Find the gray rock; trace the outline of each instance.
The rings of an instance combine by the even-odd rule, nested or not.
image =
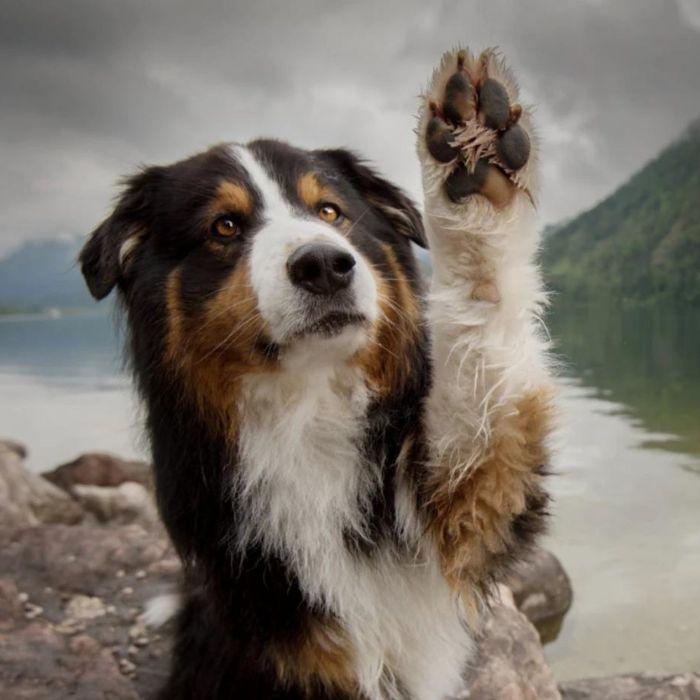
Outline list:
[[[92,637],[77,630],[69,635],[52,626],[47,620],[41,617],[28,622],[24,613],[26,593],[19,592],[13,581],[2,577],[0,584],[0,646],[3,662],[0,666],[0,697],[39,700],[69,697],[135,700],[139,697],[132,684],[123,677],[111,652]]]
[[[74,497],[82,506],[84,510],[95,516],[100,523],[110,522],[120,524],[139,522],[145,525],[158,522],[158,514],[152,494],[142,484],[131,481],[127,481],[115,487],[105,487],[77,484],[73,485],[72,492]]]
[[[138,525],[101,527],[93,525],[46,525],[0,533],[0,698],[60,698],[64,697],[132,699],[152,696],[165,680],[170,641],[166,630],[146,630],[141,616],[148,600],[177,587],[180,570],[179,563],[161,527],[155,525],[146,529]]]
[[[536,548],[526,561],[520,563],[508,583],[513,593],[516,607],[530,620],[537,630],[543,645],[557,638],[565,616],[571,606],[573,599],[573,591],[569,577],[556,557],[544,549]]]
[[[166,675],[170,641],[167,630],[151,630],[144,623],[143,612],[147,601],[176,587],[181,567],[162,529],[157,525],[147,528],[135,525],[102,527],[91,525],[35,527],[0,533],[0,644],[3,661],[0,677],[0,697],[50,698],[59,697],[131,698],[150,697],[160,687]],[[543,657],[537,634],[523,615],[505,604],[499,604],[485,625],[472,669],[467,697],[476,700],[547,700],[560,697]]]
[[[72,461],[59,466],[52,470],[44,473],[42,476],[64,490],[72,493],[74,485],[84,485],[106,487],[116,487],[126,482],[137,482],[152,491],[152,473],[150,465],[141,461],[129,461],[107,453],[86,453]]]
[[[13,440],[5,439],[1,439],[0,443],[4,448],[13,452],[19,457],[24,460],[28,456],[28,451],[25,445],[17,441]]]
[[[28,471],[24,466],[23,450],[19,450],[16,443],[2,441],[0,445],[0,528],[5,529],[51,523],[73,524],[81,521],[83,517],[83,510],[70,496],[38,475]]]
[[[516,610],[506,593],[503,597],[505,602],[496,605],[484,626],[478,645],[476,657],[470,665],[467,690],[459,697],[471,700],[558,700],[560,696],[553,675],[545,660],[537,631],[522,613]]]
[[[700,700],[700,674],[692,673],[669,675],[642,673],[623,675],[605,678],[574,681],[563,683],[560,687],[563,700]]]

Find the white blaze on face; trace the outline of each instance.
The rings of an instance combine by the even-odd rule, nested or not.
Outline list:
[[[272,341],[284,346],[287,361],[292,363],[308,361],[311,356],[316,361],[321,357],[330,359],[339,355],[351,355],[367,341],[367,330],[358,325],[352,325],[330,338],[320,335],[303,335],[304,328],[327,313],[342,311],[364,315],[371,324],[379,313],[375,279],[365,259],[332,225],[299,215],[285,198],[279,185],[268,175],[249,149],[237,146],[234,153],[263,197],[263,227],[254,234],[250,259],[251,281],[257,297],[259,311],[269,327]],[[312,242],[321,242],[334,245],[352,254],[356,262],[346,301],[341,308],[332,298],[312,294],[294,285],[288,275],[287,260],[301,246]]]

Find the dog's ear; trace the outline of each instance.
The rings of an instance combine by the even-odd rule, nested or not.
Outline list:
[[[421,216],[412,200],[400,189],[379,175],[359,157],[350,151],[342,149],[318,151],[319,155],[330,160],[368,201],[379,214],[389,221],[393,228],[423,248],[427,248],[427,241]]]
[[[154,195],[158,186],[162,179],[162,168],[153,167],[145,169],[124,181],[124,189],[112,214],[99,225],[90,235],[79,256],[81,270],[90,292],[94,298],[99,300],[108,295],[126,271],[129,260],[136,250],[140,242],[148,233],[152,212]]]

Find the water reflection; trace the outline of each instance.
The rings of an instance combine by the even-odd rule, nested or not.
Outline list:
[[[561,559],[573,580],[575,599],[559,639],[545,650],[556,675],[561,679],[648,670],[681,672],[700,664],[700,631],[688,621],[697,618],[700,583],[700,458],[700,315],[695,310],[664,305],[626,309],[609,299],[585,306],[556,304],[548,324],[567,375],[560,399],[563,427],[551,482],[554,515],[547,544]]]
[[[0,438],[7,437],[25,442],[29,449],[28,467],[36,471],[46,470],[88,451],[110,451],[125,457],[136,457],[145,454],[141,434],[141,419],[128,376],[122,370],[120,346],[115,324],[109,316],[85,314],[54,318],[33,317],[0,319]]]
[[[696,309],[665,304],[623,309],[617,300],[606,299],[580,307],[556,302],[548,324],[558,351],[566,363],[565,370],[569,375],[579,377],[583,384],[596,389],[600,396],[625,405],[632,416],[641,420],[645,428],[653,433],[647,440],[648,445],[700,456],[700,312]]]

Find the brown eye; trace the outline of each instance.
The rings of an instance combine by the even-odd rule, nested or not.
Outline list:
[[[230,217],[226,216],[219,217],[213,224],[211,231],[213,236],[221,238],[226,238],[230,239],[236,237],[240,231],[238,224]]]
[[[324,221],[328,223],[333,223],[339,220],[342,215],[340,209],[336,205],[329,203],[323,203],[318,208],[318,216]]]

